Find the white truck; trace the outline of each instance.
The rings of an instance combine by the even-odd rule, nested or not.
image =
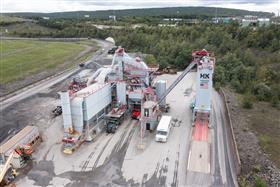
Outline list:
[[[172,124],[171,125],[172,117],[170,116],[162,116],[162,117],[159,123],[157,128],[155,140],[158,142],[167,142],[167,141],[170,131]]]

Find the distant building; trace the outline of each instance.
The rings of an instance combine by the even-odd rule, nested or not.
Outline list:
[[[212,23],[216,23],[216,24],[220,23],[227,24],[231,22],[232,21],[236,21],[240,22],[241,18],[239,17],[214,17],[216,18],[212,18]]]
[[[268,18],[259,18],[258,21],[259,26],[269,26],[270,24],[270,19]]]
[[[114,21],[114,22],[118,21],[116,19],[116,16],[114,15],[110,15],[109,18],[110,19]]]
[[[51,18],[49,17],[41,17],[45,20],[49,20]]]
[[[147,26],[146,24],[135,24],[131,26],[134,30],[135,29]]]
[[[242,19],[242,25],[243,27],[252,26],[257,26],[258,24],[258,18],[257,16],[247,15]]]
[[[159,27],[176,27],[178,25],[176,24],[158,24]]]
[[[200,23],[199,19],[185,19],[184,22],[188,24],[196,24]]]
[[[174,22],[180,22],[184,20],[180,18],[166,18],[164,19],[163,20],[163,21]]]
[[[91,16],[89,15],[84,15],[85,18],[89,18]]]
[[[280,17],[279,16],[277,17],[273,17],[271,21],[271,24],[278,25],[280,25]]]
[[[242,25],[243,27],[252,26],[256,27],[257,26],[269,26],[270,24],[271,23],[269,18],[258,18],[257,16],[253,16],[249,15],[248,16],[244,16],[244,18],[242,20]]]

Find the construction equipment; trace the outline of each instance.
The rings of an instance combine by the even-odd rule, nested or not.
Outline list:
[[[37,127],[33,126],[27,126],[11,138],[6,142],[0,146],[0,157],[2,157],[3,161],[6,161],[12,152],[13,154],[12,160],[11,164],[12,164],[14,168],[21,168],[25,166],[28,160],[30,160],[33,152],[33,147],[40,139],[39,131]]]
[[[52,109],[52,114],[54,118],[62,114],[62,107],[61,106],[57,106],[53,111]]]
[[[11,166],[11,164],[13,157],[14,152],[13,154],[12,152],[4,164],[3,161],[1,157],[0,158],[0,184],[7,185],[14,180],[17,174],[15,170]]]
[[[111,112],[109,112],[106,116],[105,114],[106,126],[106,132],[109,133],[115,133],[117,129],[121,124],[124,119],[124,115],[126,111],[126,105],[125,107],[124,105],[117,108],[113,108]]]
[[[32,147],[29,145],[19,145],[15,150],[15,152],[25,160],[27,161],[28,159],[29,161],[32,155],[33,151]]]
[[[70,83],[68,88],[70,92],[70,94],[73,94],[86,87],[87,87],[87,81],[79,77],[74,77],[72,81]]]
[[[167,67],[162,70],[164,74],[177,74],[177,71],[173,68],[172,68],[169,66]]]
[[[108,49],[108,54],[114,54],[115,52],[118,48],[119,47],[115,47],[111,48],[109,51]]]
[[[170,109],[170,106],[167,102],[165,105],[160,105],[160,110],[163,112],[168,113]]]
[[[63,140],[62,138],[63,146],[63,153],[66,154],[72,154],[85,140],[84,136],[80,136],[80,134],[78,132],[74,131],[72,132],[70,133],[72,134],[67,134],[67,136],[64,136]]]
[[[139,118],[141,114],[141,105],[139,104],[134,104],[131,112],[131,118],[134,119],[139,119]]]
[[[81,68],[85,66],[85,64],[86,63],[83,62],[79,63],[79,67],[81,67]]]

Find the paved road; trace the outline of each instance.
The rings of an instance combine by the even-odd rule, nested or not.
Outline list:
[[[59,75],[50,77],[27,87],[19,90],[13,93],[1,98],[0,107],[1,111],[2,110],[11,105],[22,100],[42,91],[64,80],[70,76],[77,73],[81,70],[81,68],[77,66],[77,67],[70,69],[66,70],[60,74]],[[91,59],[85,62],[86,66],[95,61],[100,60],[105,54],[111,48],[113,44],[110,43],[105,41],[99,40],[94,39],[93,41],[96,41],[100,47],[100,49],[94,53],[94,54]]]
[[[215,156],[215,160],[216,162],[214,168],[215,166],[214,181],[213,186],[222,186],[220,185],[229,186],[238,186],[236,178],[236,173],[233,159],[233,150],[231,150],[230,142],[229,140],[230,136],[229,132],[227,128],[229,127],[228,122],[225,116],[226,110],[225,111],[225,106],[221,97],[216,91],[214,91],[213,96],[213,114],[214,134],[215,138],[214,143]],[[216,161],[218,160],[219,162]]]

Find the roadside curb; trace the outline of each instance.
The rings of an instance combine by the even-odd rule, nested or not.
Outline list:
[[[220,91],[219,91],[222,96],[223,99],[226,107],[226,111],[230,126],[230,131],[233,144],[234,154],[235,152],[234,156],[236,164],[235,163],[236,169],[237,174],[239,174],[241,170],[241,163],[239,154],[237,146],[236,139],[234,134],[232,120],[230,111],[227,98],[223,88],[220,88]]]

